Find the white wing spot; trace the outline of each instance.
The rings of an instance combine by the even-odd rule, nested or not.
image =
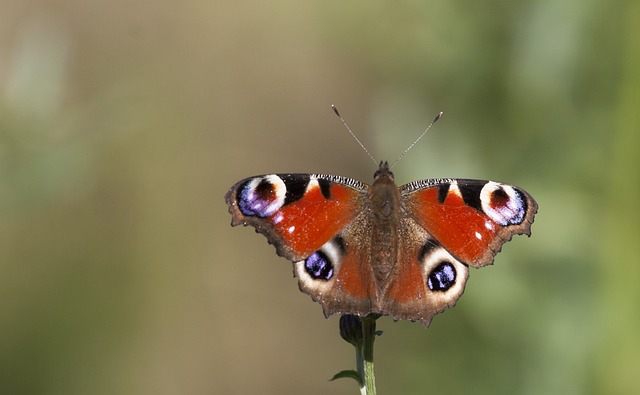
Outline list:
[[[319,188],[319,183],[316,177],[311,177],[309,182],[308,183],[306,188],[306,192],[308,192],[314,189]]]
[[[478,240],[482,240],[482,236],[479,232],[475,232],[475,235]]]
[[[291,233],[293,233],[295,230],[295,226],[292,226],[288,228],[288,232]]]
[[[451,182],[449,187],[448,194],[453,194],[457,196],[458,197],[462,197],[462,194],[458,185],[457,182],[453,181],[455,182]]]
[[[494,231],[495,229],[495,228],[493,224],[491,221],[486,221],[485,224],[485,228],[491,231]]]

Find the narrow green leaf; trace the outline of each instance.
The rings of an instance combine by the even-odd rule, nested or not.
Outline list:
[[[351,378],[355,380],[358,384],[360,386],[362,386],[363,382],[361,377],[360,376],[357,371],[353,370],[344,370],[342,371],[337,373],[329,380],[332,381],[342,378]]]

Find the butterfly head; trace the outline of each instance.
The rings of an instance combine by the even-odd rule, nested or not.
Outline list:
[[[388,178],[392,181],[394,180],[394,176],[392,172],[390,171],[390,167],[387,161],[381,161],[379,168],[374,174],[374,181],[375,181],[381,178]]]

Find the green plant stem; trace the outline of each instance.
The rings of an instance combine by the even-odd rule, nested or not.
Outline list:
[[[366,318],[361,318],[363,335],[361,344],[356,349],[356,358],[357,370],[363,381],[361,389],[361,393],[364,395],[376,395],[373,353],[373,347],[376,334],[376,320],[378,317],[373,318],[365,317]]]

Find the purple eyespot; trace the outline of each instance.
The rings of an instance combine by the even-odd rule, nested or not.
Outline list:
[[[456,276],[456,271],[452,264],[448,262],[443,261],[430,272],[428,276],[427,284],[430,290],[435,291],[445,291],[455,284]]]
[[[286,187],[282,179],[275,175],[270,175],[262,177],[254,178],[248,181],[238,189],[237,201],[239,209],[244,215],[249,216],[267,217],[272,215],[276,212],[283,206],[286,193]]]
[[[332,278],[334,271],[333,265],[325,253],[320,250],[315,252],[311,255],[305,260],[305,270],[313,279],[317,279],[328,280]]]
[[[523,222],[527,211],[527,202],[525,197],[523,197],[522,193],[512,186],[491,182],[487,182],[481,192],[480,197],[482,204],[482,210],[494,221],[503,226],[513,225],[517,225]]]

